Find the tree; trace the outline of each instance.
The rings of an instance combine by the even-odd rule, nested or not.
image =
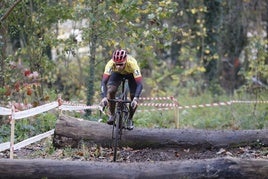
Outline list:
[[[37,105],[41,102],[47,99],[47,97],[44,91],[48,83],[50,83],[53,78],[51,78],[49,70],[53,69],[53,63],[50,58],[50,49],[53,44],[52,43],[53,36],[49,29],[59,16],[52,16],[54,15],[62,10],[62,8],[51,8],[47,2],[39,1],[16,1],[6,13],[0,18],[6,22],[1,21],[2,33],[5,33],[5,38],[9,38],[12,44],[5,43],[2,53],[7,52],[7,48],[4,47],[12,47],[8,48],[10,53],[3,58],[3,62],[11,65],[7,66],[2,65],[2,69],[3,77],[2,75],[3,81],[8,82],[2,90],[1,97],[21,103],[33,103]],[[28,80],[34,76],[33,82]],[[14,93],[9,94],[9,90],[13,90]]]
[[[262,37],[258,36],[249,43],[246,35],[249,30],[249,23],[258,24],[258,33],[262,30],[261,18],[265,18],[266,9],[261,8],[267,6],[266,1],[256,1],[252,2],[238,1],[234,2],[226,1],[190,1],[182,0],[174,1],[170,0],[152,1],[134,0],[96,1],[59,1],[55,0],[49,1],[1,1],[1,5],[8,8],[1,9],[2,18],[6,20],[1,23],[2,42],[13,41],[12,53],[8,52],[7,46],[2,46],[1,77],[2,86],[1,91],[2,97],[5,92],[4,82],[15,81],[12,77],[12,70],[8,70],[6,65],[10,62],[16,62],[20,59],[24,66],[39,73],[42,80],[40,88],[34,94],[36,99],[41,99],[45,97],[46,90],[53,91],[55,86],[57,93],[63,93],[63,98],[69,99],[76,98],[86,98],[88,106],[99,100],[99,89],[101,76],[105,63],[109,60],[113,50],[117,48],[125,48],[138,59],[145,78],[145,92],[153,96],[179,95],[178,88],[185,87],[195,89],[189,90],[191,95],[198,95],[208,88],[213,94],[220,93],[219,84],[230,94],[243,84],[245,80],[241,74],[242,63],[240,59],[243,53],[247,55],[245,68],[248,73],[242,73],[247,77],[251,77],[253,73],[258,74],[262,79],[266,79],[265,66],[261,67],[263,63],[262,57],[265,57],[265,40],[260,44]],[[83,36],[81,41],[77,42],[75,34],[71,34],[65,41],[57,39],[59,31],[58,23],[68,20],[72,20],[75,28],[81,30]],[[249,58],[255,54],[250,54],[249,47],[259,48],[259,60],[253,62]],[[89,56],[78,56],[80,46],[89,48]],[[51,60],[51,49],[56,49],[61,54],[55,59]],[[87,91],[79,96],[80,91],[85,91],[85,87]],[[89,60],[85,66],[85,60]]]
[[[1,77],[0,78],[0,82],[1,86],[4,86],[5,84],[5,78],[4,80],[5,72],[5,60],[4,60],[6,57],[7,39],[7,23],[4,22],[5,20],[16,6],[22,1],[20,0],[18,0],[13,4],[4,12],[5,9],[4,8],[2,9],[1,10],[0,14],[4,14],[3,15],[0,20],[0,26],[1,24],[0,31],[0,46],[1,50],[0,55],[1,61],[0,68],[0,73]],[[1,7],[5,7],[6,5],[7,4],[3,1],[0,2]],[[1,98],[2,100],[2,97]]]
[[[87,20],[87,26],[82,28],[85,41],[87,41],[89,49],[89,65],[87,81],[86,83],[87,87],[87,105],[92,105],[93,103],[93,98],[95,95],[96,88],[95,87],[96,81],[95,77],[96,63],[96,50],[97,48],[100,44],[101,38],[107,38],[108,35],[106,33],[108,32],[108,28],[111,23],[108,16],[107,15],[108,19],[105,17],[106,15],[107,8],[109,4],[109,2],[99,1],[88,1],[81,4],[82,8],[77,7],[76,12],[76,13],[80,15]],[[88,119],[91,113],[91,111],[90,110],[86,110],[86,116]]]
[[[206,70],[204,74],[205,74],[205,78],[209,81],[214,81],[212,80],[218,81],[218,74],[217,76],[218,70],[218,64],[217,66],[219,59],[214,57],[219,57],[218,53],[219,51],[218,46],[218,42],[220,41],[219,37],[220,23],[219,19],[221,19],[221,4],[217,1],[205,1],[204,3],[206,10],[205,14],[204,15],[205,24],[204,24],[207,30],[206,35],[204,39],[204,48],[200,53],[203,55],[200,55],[201,59]]]

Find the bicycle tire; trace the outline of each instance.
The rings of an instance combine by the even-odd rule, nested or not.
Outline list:
[[[117,151],[119,144],[119,140],[121,139],[122,131],[124,127],[127,123],[129,113],[129,109],[126,104],[121,104],[120,106],[121,110],[120,111],[116,110],[118,109],[116,106],[115,119],[115,120],[113,128],[113,160],[115,163],[117,156]],[[125,100],[129,99],[128,98],[129,89],[128,86],[128,82],[127,84],[124,78],[122,85],[122,89],[120,97],[120,99]]]
[[[113,137],[114,135],[113,142],[113,161],[115,162],[117,157],[117,153],[118,143],[120,135],[120,126],[119,128],[120,124],[119,126],[120,122],[120,119],[121,117],[119,113],[116,113],[114,126],[113,129]]]
[[[127,100],[129,91],[129,89],[128,85],[127,80],[123,82],[122,87],[122,95],[121,99],[123,100]]]
[[[127,105],[128,104],[124,104],[122,112],[122,125],[125,129],[127,126],[128,122],[129,118],[128,120],[129,116],[129,109]]]
[[[129,108],[126,103],[125,105],[124,103],[123,109],[122,120],[123,120],[122,122],[124,126],[127,126],[128,125],[129,115]],[[123,85],[122,92],[122,100],[128,100],[129,89],[128,82],[126,79],[123,84],[121,85]]]

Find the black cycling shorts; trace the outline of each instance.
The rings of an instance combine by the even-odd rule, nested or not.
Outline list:
[[[121,83],[123,79],[124,78],[128,80],[128,83],[130,91],[131,96],[133,96],[135,93],[137,85],[134,77],[133,74],[130,74],[124,75],[116,72],[112,72],[112,73],[109,78],[107,85],[108,86],[113,85],[111,86],[116,86],[118,88]]]

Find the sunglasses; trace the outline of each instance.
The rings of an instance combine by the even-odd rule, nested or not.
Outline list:
[[[124,64],[125,63],[121,63],[119,64],[115,64],[115,66],[123,66]]]

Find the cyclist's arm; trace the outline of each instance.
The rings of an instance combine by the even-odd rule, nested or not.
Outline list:
[[[106,64],[102,78],[101,85],[101,94],[102,98],[107,97],[107,83],[111,74],[113,65],[113,61],[111,60]]]
[[[104,74],[103,75],[101,83],[101,94],[102,98],[103,98],[107,96],[107,83],[110,75]]]
[[[143,87],[143,82],[142,75],[140,69],[140,68],[137,63],[136,60],[135,60],[132,65],[133,69],[133,75],[135,79],[137,87],[136,86],[135,96],[133,97],[139,98],[140,95],[142,91]]]
[[[140,95],[142,91],[143,87],[142,76],[135,78],[136,83],[137,85],[135,93],[135,97],[138,98],[139,98]]]

